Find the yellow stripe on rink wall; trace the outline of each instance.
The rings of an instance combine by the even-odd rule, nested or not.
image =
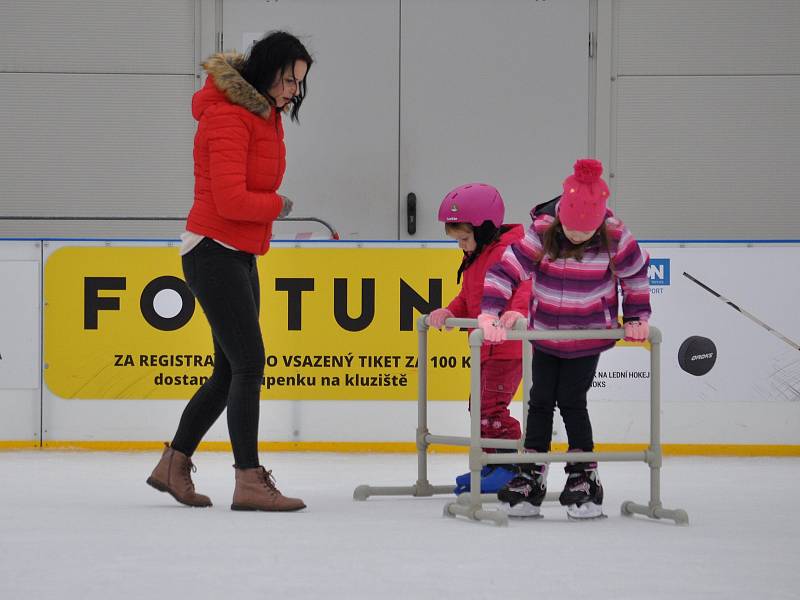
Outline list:
[[[278,442],[259,442],[259,450],[267,452],[319,452],[342,453],[416,453],[415,442],[376,442],[308,441],[296,442],[282,441]],[[665,456],[687,456],[800,457],[800,445],[684,444],[663,444],[662,449]],[[55,450],[106,451],[128,452],[133,451],[156,451],[163,448],[163,442],[151,441],[47,441],[40,447],[38,441],[22,440],[18,441],[0,441],[0,450]],[[647,444],[597,444],[595,450],[599,452],[621,452],[642,451],[647,448]],[[202,442],[199,451],[230,452],[232,447],[229,442]],[[468,448],[433,444],[430,448],[430,453],[467,454]],[[566,443],[553,444],[553,452],[563,452],[567,450]]]
[[[0,450],[9,450],[36,449],[40,448],[40,442],[37,440],[0,440]]]

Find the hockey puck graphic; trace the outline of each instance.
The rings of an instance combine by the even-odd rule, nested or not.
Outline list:
[[[686,372],[696,376],[701,376],[707,374],[713,367],[717,358],[717,350],[713,341],[705,337],[699,336],[691,336],[684,341],[679,348],[678,355],[679,366]]]

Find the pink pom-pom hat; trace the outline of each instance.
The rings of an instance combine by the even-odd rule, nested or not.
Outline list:
[[[583,232],[594,231],[604,222],[609,194],[609,189],[606,183],[602,178],[603,167],[601,162],[595,159],[586,158],[577,160],[574,165],[574,173],[566,178],[563,183],[563,192],[558,205],[558,216],[563,226],[570,230]]]

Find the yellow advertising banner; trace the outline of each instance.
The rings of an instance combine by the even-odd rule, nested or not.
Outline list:
[[[353,247],[331,248],[274,248],[258,261],[261,283],[261,323],[268,361],[262,389],[262,399],[343,400],[415,400],[417,393],[417,317],[449,301],[459,292],[454,278],[462,253],[454,248]],[[175,247],[75,247],[60,247],[46,260],[44,330],[45,380],[52,393],[64,399],[188,399],[211,372],[213,364],[211,334],[206,320],[183,280],[180,257]],[[469,393],[469,349],[465,332],[433,332],[429,334],[429,399],[465,401]]]

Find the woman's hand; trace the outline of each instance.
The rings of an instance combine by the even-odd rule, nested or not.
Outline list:
[[[285,196],[280,195],[283,201],[283,206],[280,213],[279,212],[278,218],[282,218],[286,217],[291,213],[293,206],[292,200]]]

